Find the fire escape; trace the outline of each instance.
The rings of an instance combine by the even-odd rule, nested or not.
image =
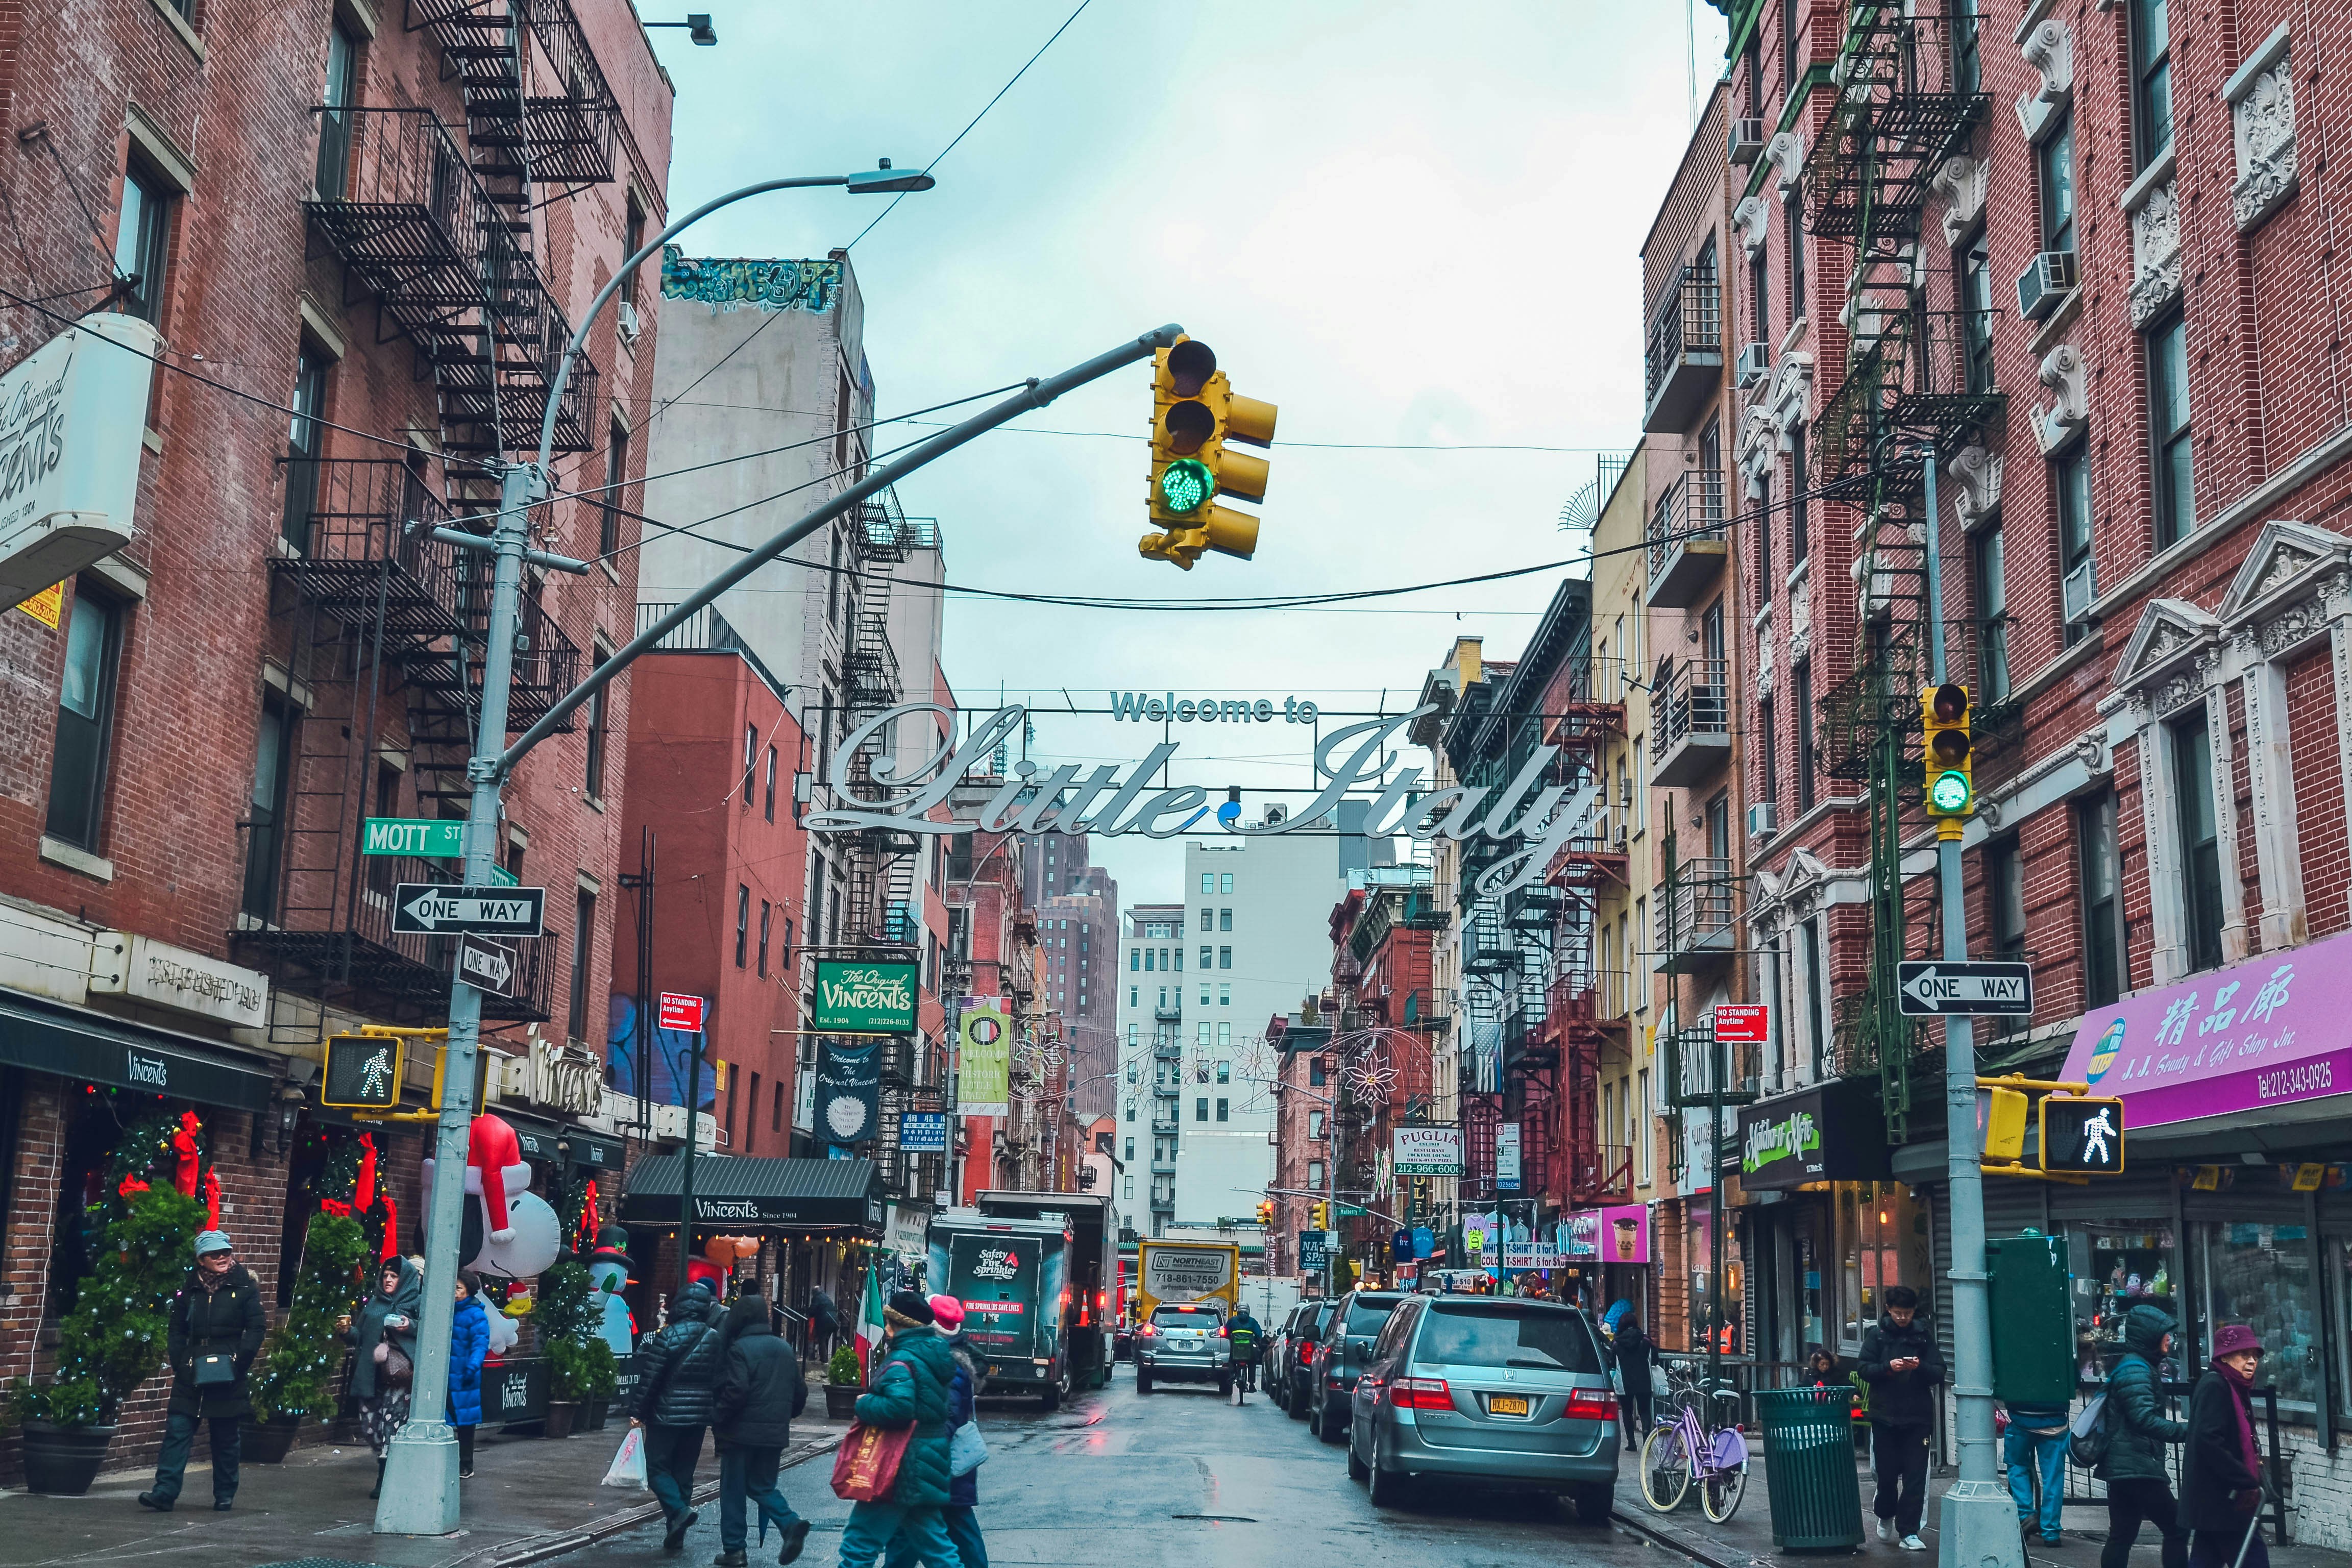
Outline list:
[[[268,562],[303,716],[289,726],[275,803],[257,786],[244,918],[232,941],[289,989],[411,1021],[445,1010],[455,942],[391,932],[392,889],[401,881],[448,880],[457,866],[361,854],[364,816],[462,816],[479,705],[491,584],[487,556],[434,540],[436,526],[487,533],[498,459],[533,451],[554,367],[572,330],[537,260],[533,210],[612,177],[620,112],[567,0],[407,0],[405,26],[430,37],[465,118],[463,140],[431,109],[320,105],[314,188],[305,204],[314,252],[339,264],[347,305],[373,300],[376,342],[407,342],[416,379],[433,382],[441,475],[422,446],[404,459],[325,457],[323,427],[297,418],[287,460],[281,536]],[[543,608],[538,573],[527,570],[508,712],[510,731],[529,727],[578,680],[579,651]],[[516,943],[517,994],[484,996],[486,1018],[546,1021],[559,932]],[[575,363],[556,425],[556,453],[590,451],[599,374],[584,356]],[[318,1037],[319,1023],[287,1019],[272,1026],[286,1044]]]
[[[1837,1036],[1841,1071],[1878,1074],[1890,1137],[1903,1142],[1914,1103],[1932,1103],[1935,1066],[1921,1050],[1917,1030],[1899,1014],[1892,982],[1900,959],[1930,952],[1936,913],[1930,887],[1907,898],[1901,868],[1904,805],[1917,795],[1918,691],[1928,673],[1925,542],[1926,468],[1945,463],[2004,412],[1990,351],[1994,313],[1976,300],[1955,310],[1932,310],[1919,244],[1937,173],[1963,150],[1990,103],[1953,29],[1979,25],[1879,1],[1852,6],[1847,38],[1833,72],[1843,98],[1807,168],[1808,230],[1848,245],[1853,260],[1843,319],[1852,337],[1845,377],[1816,421],[1816,483],[1861,515],[1856,613],[1862,634],[1850,675],[1821,700],[1827,767],[1832,775],[1868,785],[1871,952],[1865,992],[1840,1004]],[[1953,671],[1972,669],[1976,626],[1962,618],[1947,624]],[[1980,733],[2001,727],[2002,714],[1981,714]]]
[[[1622,668],[1616,660],[1595,660],[1587,654],[1570,664],[1546,716],[1545,742],[1560,749],[1555,782],[1570,786],[1570,809],[1582,812],[1586,827],[1546,868],[1546,886],[1558,900],[1556,954],[1547,1006],[1547,1026],[1560,1055],[1566,1091],[1562,1107],[1561,1153],[1566,1203],[1580,1205],[1624,1201],[1633,1194],[1633,1151],[1630,1145],[1602,1145],[1598,1122],[1599,1076],[1605,1057],[1627,1050],[1629,976],[1598,967],[1595,924],[1600,900],[1629,889],[1629,847],[1608,829],[1603,767],[1604,750],[1625,736]]]

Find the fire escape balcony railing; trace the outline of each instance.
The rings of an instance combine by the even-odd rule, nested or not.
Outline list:
[[[1822,489],[1859,503],[1891,478],[1915,487],[1928,451],[1945,459],[2005,409],[2007,397],[1998,385],[1991,348],[1998,310],[1938,311],[1880,308],[1866,298],[1855,307],[1856,351],[1846,377],[1822,408],[1815,434],[1815,470]]]
[[[1728,760],[1731,745],[1731,711],[1727,661],[1720,657],[1661,660],[1652,692],[1652,755],[1654,782],[1662,788],[1686,787],[1703,780]]]
[[[311,229],[361,286],[379,295],[386,316],[402,331],[421,340],[437,328],[455,331],[487,299],[478,261],[501,220],[447,127],[428,109],[319,106],[320,134],[316,188],[305,204]]]
[[[1675,865],[1654,914],[1661,971],[1670,973],[1687,973],[1710,963],[1727,961],[1732,954],[1742,879],[1727,858],[1697,856]]]
[[[1647,603],[1654,608],[1685,608],[1696,603],[1723,570],[1727,551],[1725,476],[1716,468],[1690,468],[1675,478],[1653,508],[1646,536],[1648,569]]]
[[[519,622],[513,655],[509,718],[509,731],[523,730],[545,714],[579,679],[579,650],[532,595],[519,599]],[[459,605],[467,634],[460,645],[461,658],[415,660],[408,673],[411,685],[454,700],[470,702],[481,685],[482,638],[487,626],[491,575],[483,557],[457,563],[460,578]],[[572,726],[568,718],[562,728],[567,733]]]
[[[1731,1044],[1717,1039],[1711,1014],[1665,1035],[1661,1041],[1663,1055],[1662,1087],[1667,1106],[1678,1109],[1706,1108],[1718,1095],[1725,1105],[1743,1104],[1757,1099],[1757,1068],[1754,1046]]]
[[[485,176],[515,179],[525,177],[521,153],[528,149],[528,178],[541,184],[578,184],[608,182],[615,174],[614,152],[621,119],[618,103],[567,0],[406,0],[407,27],[425,30],[442,52],[446,69],[457,78],[467,102],[470,132]],[[520,17],[538,48],[529,58],[534,85],[541,76],[562,91],[525,95],[512,31]]]
[[[1587,1152],[1574,1155],[1570,1174],[1571,1200],[1581,1205],[1600,1205],[1630,1200],[1634,1189],[1633,1148],[1629,1145],[1598,1144]],[[1603,1260],[1612,1259],[1612,1237],[1602,1236]]]
[[[412,468],[398,459],[332,459],[296,457],[281,459],[287,479],[282,536],[288,549],[268,560],[270,570],[338,619],[351,625],[372,625],[381,611],[383,633],[390,643],[423,646],[446,638],[461,629],[454,548],[432,536],[448,516],[440,500]]]
[[[1722,378],[1724,363],[1722,290],[1711,252],[1682,268],[1649,326],[1645,356],[1645,415],[1643,428],[1649,433],[1677,433],[1688,429]]]
[[[1832,75],[1842,94],[1828,127],[1817,140],[1805,175],[1808,227],[1818,236],[1868,242],[1874,248],[1916,241],[1937,168],[1963,147],[1970,128],[1987,114],[1990,102],[1977,68],[1982,22],[1974,16],[1920,13],[1889,0],[1862,0],[1850,7],[1848,34]]]

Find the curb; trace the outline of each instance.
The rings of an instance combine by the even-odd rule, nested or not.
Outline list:
[[[1671,1531],[1638,1519],[1620,1509],[1612,1508],[1610,1517],[1612,1523],[1687,1557],[1707,1568],[1748,1568],[1752,1559],[1737,1563],[1702,1551],[1679,1531]]]
[[[488,1560],[487,1568],[522,1568],[581,1550],[664,1517],[658,1501],[643,1504],[589,1521],[579,1530],[560,1534],[528,1537],[509,1545],[499,1555]],[[838,1434],[797,1446],[786,1453],[779,1466],[780,1472],[836,1449],[843,1436]],[[719,1483],[712,1479],[697,1485],[689,1501],[696,1507],[717,1500]],[[1728,1564],[1716,1564],[1710,1568],[1735,1568]]]

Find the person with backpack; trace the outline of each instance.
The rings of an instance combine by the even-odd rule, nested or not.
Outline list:
[[[2261,1453],[2254,1434],[2250,1395],[2263,1351],[2256,1332],[2244,1324],[2229,1324],[2214,1332],[2211,1364],[2192,1390],[2182,1482],[2182,1508],[2191,1536],[2189,1568],[2229,1568],[2239,1562],[2242,1549],[2243,1568],[2268,1568],[2267,1548],[2257,1524],[2263,1492]]]
[[[1946,1364],[1932,1332],[1916,1320],[1918,1299],[1914,1289],[1895,1284],[1884,1289],[1885,1315],[1864,1334],[1857,1369],[1869,1386],[1878,1539],[1896,1542],[1906,1551],[1927,1550],[1919,1533],[1926,1499],[1929,1436],[1935,1418],[1933,1390],[1946,1381]]]
[[[664,1550],[677,1551],[698,1515],[690,1506],[694,1472],[711,1415],[713,1394],[719,1373],[722,1339],[712,1319],[716,1310],[715,1295],[708,1284],[698,1280],[681,1291],[672,1304],[671,1323],[639,1347],[638,1384],[630,1425],[644,1427],[647,1485],[661,1503],[667,1522]]]
[[[716,1560],[719,1568],[744,1568],[748,1538],[747,1506],[758,1507],[763,1541],[768,1521],[776,1523],[782,1538],[778,1563],[788,1564],[799,1558],[811,1525],[783,1500],[776,1481],[782,1450],[790,1443],[790,1421],[805,1408],[807,1393],[803,1369],[789,1343],[775,1332],[766,1299],[746,1290],[729,1310],[724,1365],[713,1396],[710,1428],[719,1446],[721,1555]]]
[[[2145,1302],[2129,1310],[2124,1326],[2125,1352],[2109,1374],[2098,1416],[2075,1445],[2095,1450],[2074,1458],[2091,1458],[2095,1474],[2106,1482],[2109,1527],[2100,1568],[2126,1568],[2143,1521],[2155,1523],[2160,1534],[2162,1568],[2186,1568],[2189,1542],[2170,1485],[2164,1447],[2188,1438],[2189,1426],[2167,1415],[2158,1363],[2171,1349],[2173,1321],[2160,1309]]]

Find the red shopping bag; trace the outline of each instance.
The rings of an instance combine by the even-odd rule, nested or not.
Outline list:
[[[831,1485],[837,1497],[851,1501],[878,1500],[889,1495],[913,1429],[911,1426],[888,1430],[862,1424],[855,1425],[838,1447]]]

